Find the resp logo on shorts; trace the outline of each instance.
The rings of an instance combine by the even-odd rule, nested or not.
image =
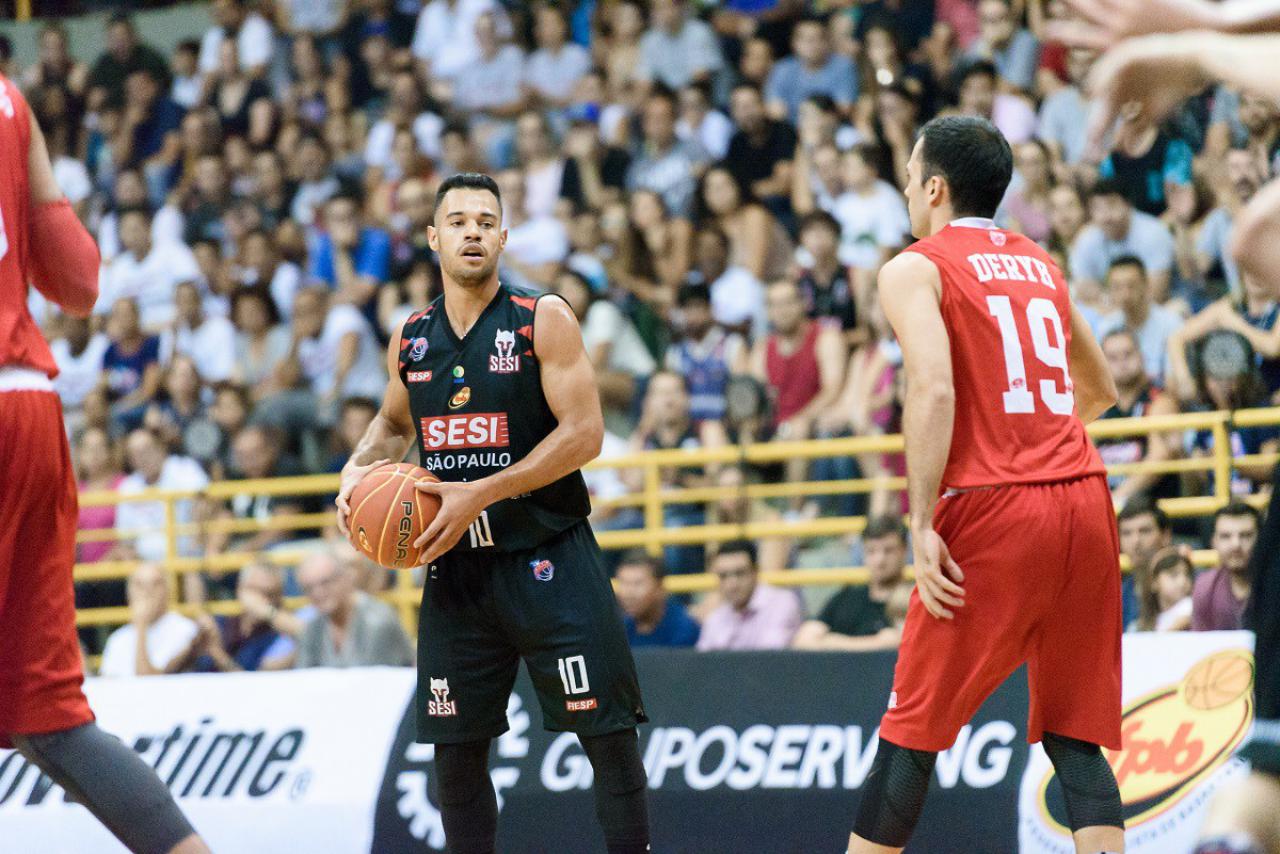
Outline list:
[[[506,413],[474,413],[421,418],[421,427],[424,447],[428,451],[455,450],[478,448],[509,447],[508,417]]]
[[[554,575],[554,566],[550,560],[541,559],[541,560],[530,561],[530,566],[533,572],[535,578],[539,581],[550,581]]]

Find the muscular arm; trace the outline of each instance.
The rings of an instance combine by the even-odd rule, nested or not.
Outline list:
[[[949,338],[942,316],[940,303],[941,283],[937,267],[922,255],[906,251],[881,268],[878,281],[881,304],[902,348],[907,387],[903,430],[906,449],[910,513],[913,527],[921,530],[930,528],[952,439],[955,398]]]
[[[1087,322],[1073,304],[1071,311],[1072,346],[1068,355],[1069,371],[1074,388],[1077,415],[1086,424],[1090,423],[1112,406],[1117,399],[1117,391],[1104,355]]]
[[[100,257],[94,241],[77,217],[55,181],[44,137],[33,113],[24,105],[28,112],[30,135],[28,150],[28,172],[31,212],[29,243],[31,264],[30,277],[38,291],[74,317],[89,317],[97,298]]]

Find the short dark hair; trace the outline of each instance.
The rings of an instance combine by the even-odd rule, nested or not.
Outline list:
[[[1129,254],[1123,254],[1111,260],[1108,266],[1108,273],[1118,268],[1125,267],[1136,267],[1144,277],[1146,274],[1146,267],[1143,261],[1135,255]]]
[[[198,54],[200,49],[200,41],[193,39],[186,39],[179,42],[175,47],[175,52],[180,53],[185,53]]]
[[[1089,200],[1100,197],[1107,196],[1119,196],[1127,201],[1128,199],[1121,185],[1113,179],[1108,178],[1104,178],[1097,181],[1089,191],[1088,196]]]
[[[995,81],[999,79],[999,73],[995,64],[988,60],[976,60],[965,65],[960,69],[957,78],[957,90],[970,78],[976,76],[983,76]]]
[[[666,101],[671,107],[673,111],[678,110],[678,99],[676,94],[673,90],[661,83],[656,83],[650,89],[646,97],[646,101],[657,99]]]
[[[908,538],[907,528],[900,516],[886,514],[872,517],[868,521],[862,535],[863,540],[880,539],[889,536],[895,536],[905,545]]]
[[[1004,195],[1012,176],[1013,160],[1011,149],[1003,134],[989,120],[972,116],[945,116],[930,120],[921,131],[922,182],[936,175],[945,179],[951,195],[953,213],[957,216],[993,217]]]
[[[763,90],[757,83],[744,79],[736,83],[731,89],[731,93],[743,89],[750,90],[763,100],[764,96]]]
[[[1146,496],[1136,496],[1125,503],[1117,518],[1119,523],[1146,515],[1152,515],[1159,530],[1164,531],[1169,531],[1173,528],[1170,518],[1166,512],[1162,510],[1154,500]]]
[[[1106,343],[1110,340],[1116,337],[1124,337],[1129,339],[1137,350],[1141,351],[1141,343],[1136,332],[1132,329],[1126,326],[1120,326],[1113,328],[1100,337],[1099,344],[1105,347]]]
[[[1261,525],[1261,514],[1257,509],[1246,503],[1239,501],[1229,503],[1216,511],[1213,516],[1213,530],[1216,531],[1218,520],[1223,517],[1236,518],[1251,517],[1257,527]]]
[[[820,92],[811,94],[804,99],[805,102],[811,103],[823,112],[829,115],[839,113],[839,107],[833,98],[829,95]]]
[[[493,195],[499,206],[499,214],[502,214],[502,199],[500,190],[495,180],[487,174],[474,172],[462,172],[451,176],[441,183],[435,196],[432,219],[434,219],[448,193],[456,189],[469,189],[487,191]]]
[[[631,549],[622,555],[617,566],[618,571],[625,566],[640,566],[646,568],[654,580],[660,583],[666,575],[665,567],[660,557],[650,555],[643,549]]]
[[[682,307],[695,302],[710,304],[711,300],[710,288],[706,283],[695,282],[682,285],[677,293],[676,304]]]
[[[340,412],[344,413],[349,410],[354,409],[363,409],[376,414],[379,410],[379,406],[377,402],[366,396],[351,396],[343,399],[340,405]]]
[[[815,227],[824,227],[833,232],[839,237],[841,233],[841,227],[838,220],[827,211],[819,209],[811,212],[802,217],[799,224],[798,233],[802,234],[809,229]]]
[[[743,539],[737,539],[728,541],[722,544],[717,551],[715,557],[717,557],[728,554],[746,554],[748,557],[753,568],[757,566],[757,547],[753,542]]]

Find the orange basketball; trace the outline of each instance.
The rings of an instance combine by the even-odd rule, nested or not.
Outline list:
[[[413,545],[434,519],[442,502],[437,496],[421,492],[414,487],[419,480],[439,480],[425,469],[409,463],[385,464],[370,472],[357,484],[349,500],[351,511],[348,522],[352,544],[371,560],[389,569],[406,569],[422,565],[421,554]]]

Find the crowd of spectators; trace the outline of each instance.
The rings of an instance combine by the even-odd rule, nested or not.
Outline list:
[[[440,293],[439,273],[425,238],[434,186],[461,169],[494,173],[505,196],[505,281],[564,295],[579,318],[606,412],[605,453],[898,432],[902,408],[901,354],[873,296],[877,268],[911,241],[901,188],[916,129],[940,113],[989,117],[1014,144],[1015,176],[996,220],[1041,242],[1062,268],[1113,369],[1121,399],[1104,418],[1267,405],[1280,395],[1280,298],[1275,284],[1242,277],[1229,253],[1234,216],[1280,165],[1280,107],[1224,87],[1208,88],[1146,135],[1117,134],[1108,152],[1087,150],[1084,81],[1095,56],[1048,40],[1045,22],[1068,13],[1056,0],[893,2],[602,0],[527,3],[508,0],[213,0],[205,35],[163,53],[143,41],[127,15],[108,20],[104,53],[82,62],[57,23],[41,30],[37,62],[0,68],[22,85],[47,136],[57,178],[102,248],[101,297],[89,322],[61,316],[33,293],[31,309],[52,342],[81,488],[136,493],[153,486],[198,492],[214,481],[337,471],[374,412],[385,384],[384,347],[410,313]],[[881,563],[864,592],[843,591],[824,607],[756,583],[756,573],[816,561],[812,542],[779,538],[714,546],[674,546],[621,567],[635,638],[669,637],[721,646],[758,633],[811,648],[870,648],[891,643],[903,606],[891,529],[835,544],[836,565]],[[199,622],[186,655],[222,669],[246,654],[269,662],[343,659],[346,641],[378,626],[366,600],[342,594],[322,608],[328,629],[266,645],[267,608],[237,622]],[[1221,624],[1243,583],[1234,558],[1194,580],[1180,551],[1143,554],[1127,623],[1148,628],[1183,625],[1188,584]],[[666,505],[666,526],[901,512],[906,495],[882,487],[867,495]],[[903,475],[901,454],[864,454],[848,459],[668,469],[661,480],[669,488]],[[122,531],[119,542],[86,539],[79,560],[166,559],[162,502],[84,508],[82,529]],[[325,508],[248,488],[227,502],[179,501],[175,521],[263,520]],[[1215,438],[1208,429],[1101,442],[1108,463],[1209,455]],[[1117,508],[1152,508],[1151,500],[1212,489],[1213,472],[1112,477]],[[116,657],[137,647],[137,669],[160,668],[187,632],[139,595],[135,623],[167,641],[116,640]],[[268,571],[187,576],[180,597],[190,602],[272,595],[278,579]],[[316,531],[239,531],[181,536],[179,557],[276,548]],[[640,512],[603,503],[639,485],[628,472],[593,472],[597,529],[639,527]],[[715,572],[720,595],[683,613],[656,586],[663,573]],[[1280,449],[1277,427],[1229,427],[1236,456]],[[288,593],[338,584],[334,563],[294,568],[278,581]],[[1240,512],[1216,518],[1213,531],[1177,530],[1178,542],[1209,545],[1246,522]],[[1236,497],[1265,488],[1269,471],[1237,466],[1229,488]],[[83,584],[82,603],[125,604],[121,584]],[[400,656],[398,643],[378,639],[379,655]]]

